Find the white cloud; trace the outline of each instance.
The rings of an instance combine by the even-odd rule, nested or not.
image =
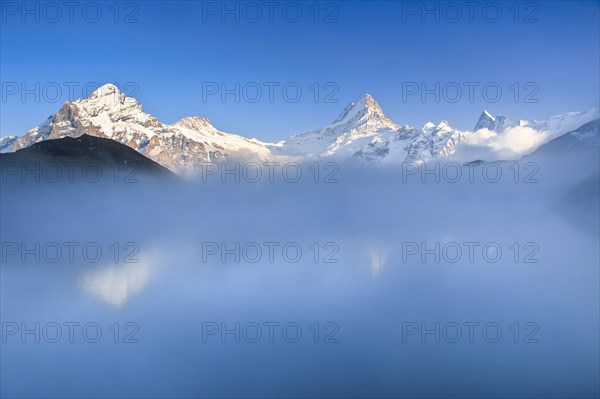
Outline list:
[[[497,160],[501,159],[505,160],[518,159],[524,155],[532,152],[541,145],[549,140],[550,132],[546,131],[538,131],[529,127],[517,126],[518,127],[509,128],[500,133],[484,129],[474,132],[464,132],[465,140],[464,144],[458,149],[456,157],[461,158],[473,158],[489,160]]]

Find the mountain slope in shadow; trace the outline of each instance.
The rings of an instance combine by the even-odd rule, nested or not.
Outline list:
[[[557,210],[568,220],[580,228],[596,237],[600,236],[600,120],[595,120],[581,126],[574,130],[558,137],[541,146],[531,154],[523,158],[523,160],[536,162],[547,180],[552,181],[564,176],[572,183],[567,187],[563,197],[556,202]]]
[[[139,177],[146,176],[161,178],[176,177],[174,173],[127,146],[110,139],[101,138],[84,134],[76,138],[70,137],[42,141],[12,153],[0,153],[0,165],[2,169],[2,182],[17,181],[21,182],[42,181],[56,182],[55,180],[63,181],[68,179],[77,180],[81,178],[92,181],[97,180],[131,182],[136,182]]]

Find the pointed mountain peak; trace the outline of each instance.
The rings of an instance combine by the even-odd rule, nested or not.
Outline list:
[[[490,119],[495,120],[495,118],[491,113],[484,109],[482,112],[481,117],[486,117]]]
[[[98,88],[86,99],[79,99],[74,102],[75,106],[85,108],[87,112],[93,115],[97,115],[101,112],[107,112],[124,114],[130,114],[133,112],[143,112],[143,108],[140,102],[136,99],[127,95],[120,91],[118,87],[109,83]]]
[[[496,117],[491,114],[491,113],[484,109],[481,114],[475,126],[474,131],[481,130],[479,129],[486,128],[492,131],[494,128],[496,123]]]
[[[382,114],[384,113],[379,105],[371,95],[367,93],[365,93],[360,99],[357,104],[358,106],[363,107],[368,110],[380,112]]]
[[[362,95],[359,101],[362,101],[366,102],[368,101],[372,102],[376,102],[375,101],[371,94],[367,93],[366,93]]]
[[[349,103],[343,111],[334,122],[334,124],[341,123],[357,122],[362,119],[376,119],[390,126],[394,125],[385,115],[382,109],[372,96],[366,92],[356,103],[353,102]]]

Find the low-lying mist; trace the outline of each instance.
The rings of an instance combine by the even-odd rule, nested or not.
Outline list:
[[[1,193],[1,231],[2,397],[375,397],[597,397],[599,393],[599,309],[598,158],[585,153],[550,159],[528,158],[513,162],[458,164],[433,163],[386,169],[327,163],[297,165],[286,175],[276,168],[272,181],[264,164],[260,180],[242,174],[245,165],[221,166],[193,179],[162,180],[142,177],[138,182],[3,183]]]

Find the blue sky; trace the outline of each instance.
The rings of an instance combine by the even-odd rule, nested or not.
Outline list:
[[[73,12],[73,21],[69,21],[69,9],[58,1],[61,15],[41,1],[28,3],[24,11],[20,2],[2,1],[0,68],[2,87],[0,134],[21,134],[57,111],[69,95],[68,84],[75,81],[74,98],[82,97],[85,84],[113,82],[121,86],[132,82],[125,90],[140,100],[146,110],[168,124],[190,114],[208,117],[218,129],[247,136],[274,141],[331,123],[347,104],[368,91],[380,104],[388,116],[397,123],[421,126],[428,121],[448,120],[455,128],[472,129],[482,109],[516,118],[543,119],[559,113],[589,109],[599,104],[600,36],[600,6],[598,1],[480,2],[469,16],[468,2],[426,3],[429,13],[422,15],[423,2],[375,1],[315,2],[279,2],[272,10],[264,3],[227,2],[230,13],[222,16],[223,2],[174,1],[120,2],[95,2],[83,11],[84,1]],[[36,83],[40,84],[40,102],[31,94],[22,99],[21,84],[35,91]],[[231,93],[222,101],[221,86],[234,90],[238,83],[239,103]],[[422,99],[420,93],[423,85],[433,92]],[[303,91],[297,102],[291,102],[298,87]],[[62,90],[57,100],[52,89],[58,85]],[[219,93],[209,96],[207,89],[216,87]],[[269,85],[273,86],[273,102],[269,98]],[[257,4],[262,16],[256,18]],[[18,93],[10,94],[17,83]],[[503,94],[496,96],[498,86]]]

